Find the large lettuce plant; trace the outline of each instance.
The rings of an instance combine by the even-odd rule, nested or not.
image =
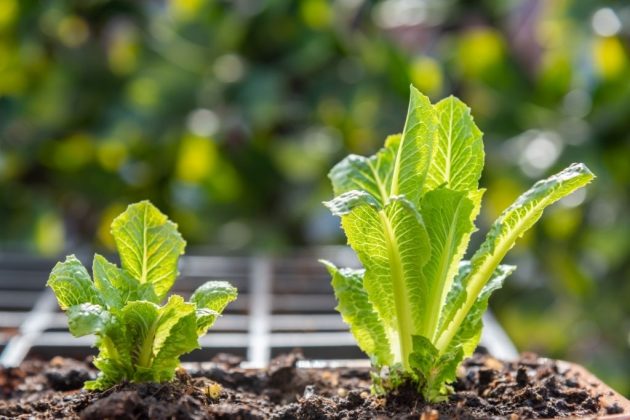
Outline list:
[[[457,98],[449,97],[434,105],[413,86],[403,134],[388,137],[383,148],[371,157],[349,155],[332,169],[329,175],[332,182],[335,198],[325,204],[335,215],[339,216],[349,244],[355,251],[364,268],[359,270],[335,267],[331,262],[324,262],[332,276],[332,283],[338,302],[338,310],[354,335],[360,348],[369,355],[377,368],[388,367],[391,376],[380,385],[394,387],[406,380],[414,381],[427,400],[438,400],[449,392],[448,384],[455,379],[457,367],[477,346],[482,331],[482,317],[491,294],[516,267],[499,264],[515,243],[541,216],[546,207],[590,182],[595,177],[584,164],[574,164],[552,176],[536,183],[501,214],[491,227],[484,242],[468,261],[463,259],[472,233],[476,230],[474,222],[479,212],[484,191],[478,185],[484,163],[482,133],[474,123],[468,107]]]

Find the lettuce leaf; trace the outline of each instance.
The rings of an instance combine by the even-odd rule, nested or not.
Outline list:
[[[111,228],[120,257],[123,268],[142,284],[147,283],[152,284],[157,297],[161,300],[172,286],[178,274],[177,263],[179,256],[183,254],[186,244],[177,230],[177,226],[148,201],[143,201],[129,206],[126,211],[113,220]]]
[[[208,329],[212,326],[228,304],[237,298],[237,289],[227,282],[223,281],[209,281],[200,286],[192,295],[190,301],[196,304],[196,328],[199,335],[205,334]]]
[[[399,135],[388,136],[384,147],[374,156],[367,158],[355,155],[350,155],[334,167],[329,174],[335,195],[340,195],[352,191],[362,191],[370,194],[381,206],[385,205],[390,196],[404,195],[412,203],[417,204],[422,191],[416,187],[423,184],[429,169],[430,158],[435,140],[435,134],[437,126],[437,116],[428,98],[415,89],[412,89],[408,112],[403,133]]]
[[[54,292],[58,300],[61,309],[65,310],[72,306],[79,305],[85,303],[102,304],[102,300],[100,295],[94,286],[86,269],[74,255],[66,256],[66,261],[57,263],[54,267],[49,277],[47,284]]]
[[[380,321],[378,316],[369,300],[368,295],[363,286],[363,277],[366,270],[339,269],[332,263],[322,260],[332,277],[332,283],[338,303],[336,310],[341,314],[343,319],[349,326],[357,341],[358,346],[367,354],[372,356],[376,366],[387,366],[393,364],[393,356],[390,350],[390,344],[384,327]]]
[[[359,197],[347,192],[326,205],[342,216],[342,225],[350,243],[366,270],[363,279],[363,285],[369,299],[383,324],[389,340],[398,343],[398,347],[393,348],[394,362],[407,366],[411,347],[412,335],[420,333],[419,329],[422,323],[422,304],[425,300],[426,292],[425,284],[422,280],[422,269],[430,257],[430,246],[427,231],[420,215],[412,204],[402,197],[392,197],[382,209],[366,192]]]
[[[539,181],[507,208],[492,225],[485,240],[478,251],[472,256],[470,273],[463,279],[463,284],[467,294],[466,300],[453,316],[445,321],[446,328],[440,334],[437,344],[438,349],[445,349],[456,334],[458,329],[475,303],[478,297],[503,258],[521,236],[535,224],[542,215],[544,209],[550,205],[589,183],[595,177],[584,164],[577,163],[571,165],[562,171],[544,180]]]

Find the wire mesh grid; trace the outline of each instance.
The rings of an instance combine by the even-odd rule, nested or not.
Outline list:
[[[228,280],[239,289],[239,298],[228,306],[224,314],[207,334],[200,339],[201,348],[183,357],[184,361],[204,361],[221,352],[228,352],[243,357],[245,366],[264,367],[273,356],[297,348],[301,349],[307,359],[326,360],[353,360],[366,358],[356,346],[346,326],[334,308],[336,304],[327,271],[317,262],[318,258],[326,258],[342,266],[358,266],[354,256],[344,248],[333,247],[306,251],[283,257],[196,255],[182,257],[180,265],[181,274],[172,291],[187,298],[199,285],[209,280]],[[55,261],[20,255],[0,254],[0,365],[15,366],[28,357],[49,359],[57,355],[80,358],[95,353],[92,336],[76,338],[68,332],[66,316],[59,310],[54,294],[44,285]],[[486,316],[482,342],[496,357],[515,358],[516,351],[508,338],[492,316]]]

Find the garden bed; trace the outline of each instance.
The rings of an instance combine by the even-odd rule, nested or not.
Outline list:
[[[613,419],[630,418],[630,403],[577,366],[525,354],[516,362],[502,362],[484,353],[477,353],[462,366],[454,393],[445,403],[426,405],[413,389],[403,387],[396,393],[383,397],[372,396],[369,391],[370,376],[367,368],[340,368],[322,369],[297,367],[299,355],[293,353],[274,359],[267,371],[239,368],[240,358],[224,355],[216,357],[211,364],[192,364],[178,371],[176,380],[166,384],[123,384],[103,392],[80,391],[83,381],[94,376],[96,372],[90,364],[69,359],[56,358],[49,362],[27,361],[18,368],[0,370],[0,391],[4,401],[0,401],[0,416],[11,418],[75,418],[98,419],[179,418],[183,419],[214,418],[344,419],[401,418],[427,419],[450,418],[536,418],[604,416]]]

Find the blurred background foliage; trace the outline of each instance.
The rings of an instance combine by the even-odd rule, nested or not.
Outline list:
[[[584,161],[599,177],[586,192],[578,192],[550,210],[536,229],[522,240],[509,259],[520,268],[493,301],[495,312],[519,348],[583,363],[623,393],[630,394],[630,121],[630,6],[625,2],[535,1],[382,0],[226,1],[0,0],[0,248],[52,255],[80,247],[110,248],[109,221],[130,202],[149,198],[177,221],[190,244],[225,251],[262,250],[280,252],[294,247],[344,242],[337,223],[319,203],[332,195],[325,175],[331,166],[349,152],[370,154],[381,145],[385,135],[402,130],[410,82],[436,100],[453,93],[469,104],[485,136],[487,164],[481,185],[488,188],[479,222],[481,231],[532,182],[574,161]]]

